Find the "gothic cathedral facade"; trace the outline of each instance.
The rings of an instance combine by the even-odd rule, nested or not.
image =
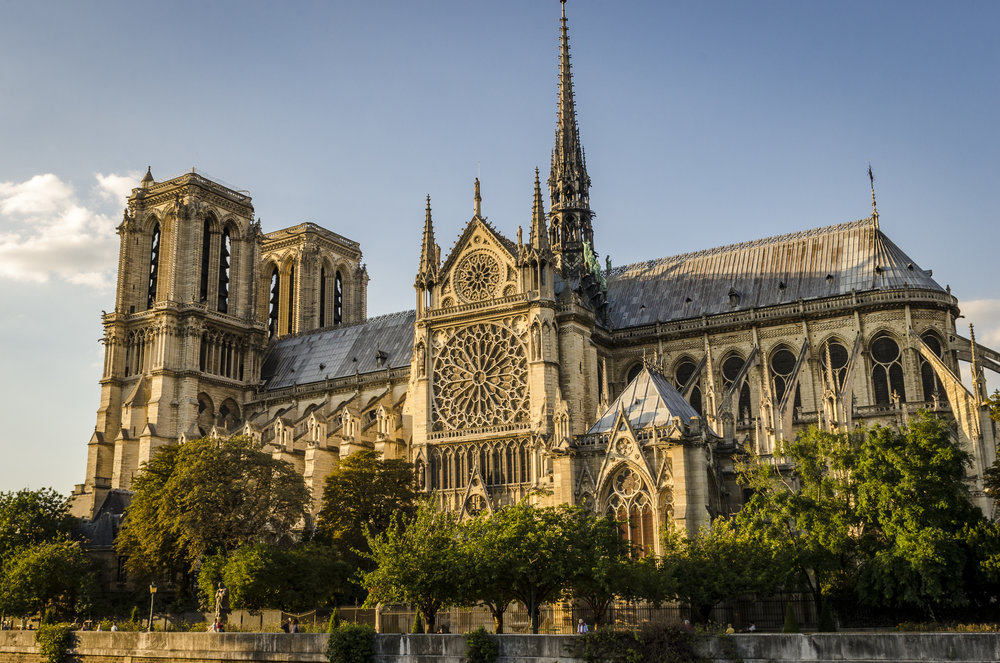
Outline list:
[[[958,332],[959,302],[881,231],[873,192],[871,216],[858,221],[617,267],[598,262],[586,163],[576,116],[566,14],[562,5],[557,122],[545,202],[536,170],[529,233],[508,239],[483,216],[477,179],[473,214],[449,256],[440,255],[428,197],[415,280],[415,310],[367,318],[367,274],[358,243],[311,223],[263,234],[249,196],[193,172],[158,183],[149,171],[131,195],[122,221],[116,308],[103,316],[105,356],[97,424],[89,443],[86,481],[74,490],[74,513],[96,518],[110,495],[127,495],[133,478],[157,448],[207,435],[248,435],[274,456],[294,464],[312,492],[316,513],[325,477],[348,454],[364,448],[413,462],[419,489],[462,515],[494,510],[527,497],[540,504],[577,504],[626,519],[625,535],[651,552],[659,549],[658,529],[669,522],[690,531],[743,504],[731,463],[741,453],[771,456],[777,443],[812,425],[838,431],[861,424],[902,425],[920,408],[952,418],[956,437],[975,458],[968,477],[974,496],[989,514],[993,506],[982,491],[982,473],[995,459],[996,430],[984,407],[983,368],[1000,372],[1000,355]],[[959,378],[959,361],[971,362],[975,385],[966,389]]]

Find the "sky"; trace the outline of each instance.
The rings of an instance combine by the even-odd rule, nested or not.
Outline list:
[[[412,308],[426,195],[431,197],[437,239],[446,255],[473,213],[473,180],[482,178],[483,214],[510,238],[530,223],[534,167],[547,171],[555,126],[559,14],[557,0],[324,2],[202,1],[0,2],[0,453],[0,491],[51,486],[66,495],[85,478],[86,444],[94,429],[103,351],[100,312],[113,309],[119,224],[127,195],[149,166],[158,182],[194,169],[232,188],[249,191],[265,232],[310,220],[361,243],[369,273],[369,316]],[[961,301],[963,330],[975,322],[979,341],[1000,350],[1000,288],[997,284],[1000,69],[1000,3],[721,1],[696,2],[569,0],[567,5],[578,118],[592,184],[596,251],[617,265],[864,218],[872,214],[867,165],[873,166],[881,229]]]

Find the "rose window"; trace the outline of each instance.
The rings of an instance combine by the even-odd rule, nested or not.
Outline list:
[[[456,288],[460,296],[468,302],[476,302],[488,299],[494,295],[500,285],[501,277],[501,266],[493,255],[485,251],[478,251],[468,255],[461,261],[456,270]]]
[[[625,468],[616,475],[614,481],[614,487],[615,491],[624,497],[631,497],[637,492],[642,489],[642,481],[632,469]]]
[[[436,357],[435,367],[434,402],[435,423],[449,429],[478,428],[520,422],[526,417],[527,403],[527,363],[523,343],[511,330],[498,324],[480,324],[458,332],[446,342]]]

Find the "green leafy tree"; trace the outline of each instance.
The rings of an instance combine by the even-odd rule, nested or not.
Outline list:
[[[675,530],[665,532],[661,569],[671,579],[677,598],[691,606],[693,619],[697,622],[707,622],[711,611],[720,601],[746,594],[765,595],[773,593],[782,576],[775,552],[770,543],[757,530],[740,527],[729,518],[719,517],[709,527],[703,528],[694,536],[686,537]]]
[[[963,477],[971,457],[953,441],[947,423],[929,413],[921,413],[901,430],[877,427],[864,436],[852,472],[856,487],[856,508],[861,527],[861,543],[865,557],[859,580],[859,593],[869,601],[891,605],[910,605],[932,610],[934,605],[964,605],[968,602],[964,580],[966,568],[974,558],[962,533],[982,519],[981,511],[971,504]]]
[[[29,547],[39,543],[69,537],[76,520],[68,513],[67,499],[50,488],[44,488],[39,490],[24,489],[16,492],[0,492],[0,564],[20,549]]]
[[[582,551],[574,545],[578,540],[574,530],[580,526],[582,509],[566,505],[538,508],[523,501],[493,514],[502,535],[511,545],[509,576],[511,590],[515,597],[527,607],[530,616],[532,633],[538,633],[540,605],[556,598],[569,584],[570,580],[582,565]]]
[[[621,580],[629,576],[633,563],[629,553],[640,551],[632,551],[630,543],[622,537],[618,523],[609,516],[598,517],[584,510],[576,510],[568,514],[572,520],[567,532],[573,540],[572,547],[576,558],[569,579],[569,594],[586,604],[593,611],[595,628],[600,625],[608,608],[617,597],[627,593],[627,587]]]
[[[24,615],[49,611],[58,617],[67,617],[85,610],[89,607],[97,588],[95,564],[80,548],[78,543],[65,540],[46,541],[22,548],[11,554],[4,565],[0,586],[0,605],[3,613]]]
[[[364,574],[362,583],[368,594],[365,605],[371,606],[380,602],[409,603],[415,606],[425,621],[429,632],[434,632],[437,614],[440,609],[454,603],[460,592],[459,526],[455,514],[442,511],[429,501],[421,503],[413,520],[409,522],[399,518],[383,532],[368,535],[368,543],[375,568]]]
[[[488,511],[462,523],[462,536],[458,544],[460,560],[457,566],[463,577],[461,585],[461,603],[469,605],[476,604],[487,608],[494,621],[494,631],[499,634],[504,632],[504,618],[507,610],[516,597],[513,588],[512,570],[514,566],[515,541],[510,538],[512,532],[504,527],[500,518],[494,518]]]
[[[205,438],[160,448],[145,465],[133,484],[135,493],[115,545],[117,553],[127,557],[128,571],[142,577],[162,577],[191,570],[206,556],[226,554],[240,547],[261,541],[288,540],[294,527],[305,518],[309,495],[303,480],[291,464],[277,459],[259,449],[253,440],[238,436],[228,439]]]
[[[407,521],[415,513],[417,501],[412,463],[399,459],[382,459],[381,454],[373,450],[361,450],[346,457],[326,479],[321,508],[318,516],[316,538],[336,547],[347,562],[364,570],[372,570],[368,555],[370,551],[365,531],[373,535],[386,531],[398,516]]]
[[[298,612],[330,605],[343,590],[346,580],[347,568],[329,547],[309,544],[286,548],[275,544],[260,542],[241,547],[227,556],[218,555],[207,558],[199,570],[198,583],[205,606],[212,607],[219,582],[223,583],[229,591],[229,603],[232,608],[257,610],[265,608],[278,608],[290,612]]]

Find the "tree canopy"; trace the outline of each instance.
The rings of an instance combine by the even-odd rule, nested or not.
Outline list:
[[[76,519],[69,514],[66,498],[50,488],[44,488],[39,490],[22,489],[16,492],[0,492],[0,564],[16,551],[39,543],[68,537],[72,531]]]
[[[78,543],[62,539],[52,539],[21,548],[6,560],[0,580],[0,605],[4,614],[16,614],[23,615],[43,612],[50,608],[58,616],[63,617],[78,613],[88,607],[96,592],[96,571],[94,563],[80,548]]]
[[[367,570],[372,568],[367,554],[371,552],[365,532],[375,536],[385,531],[400,517],[406,522],[415,513],[417,500],[412,463],[399,459],[382,459],[380,454],[373,450],[362,450],[351,454],[342,460],[325,481],[322,504],[318,517],[316,535],[317,539],[335,546],[348,562]]]
[[[133,482],[134,495],[115,545],[118,553],[127,557],[128,570],[141,576],[168,576],[173,573],[190,571],[206,556],[227,553],[256,542],[286,540],[305,517],[309,494],[302,478],[291,464],[277,459],[259,449],[253,440],[238,436],[227,439],[205,438],[158,449]]]

